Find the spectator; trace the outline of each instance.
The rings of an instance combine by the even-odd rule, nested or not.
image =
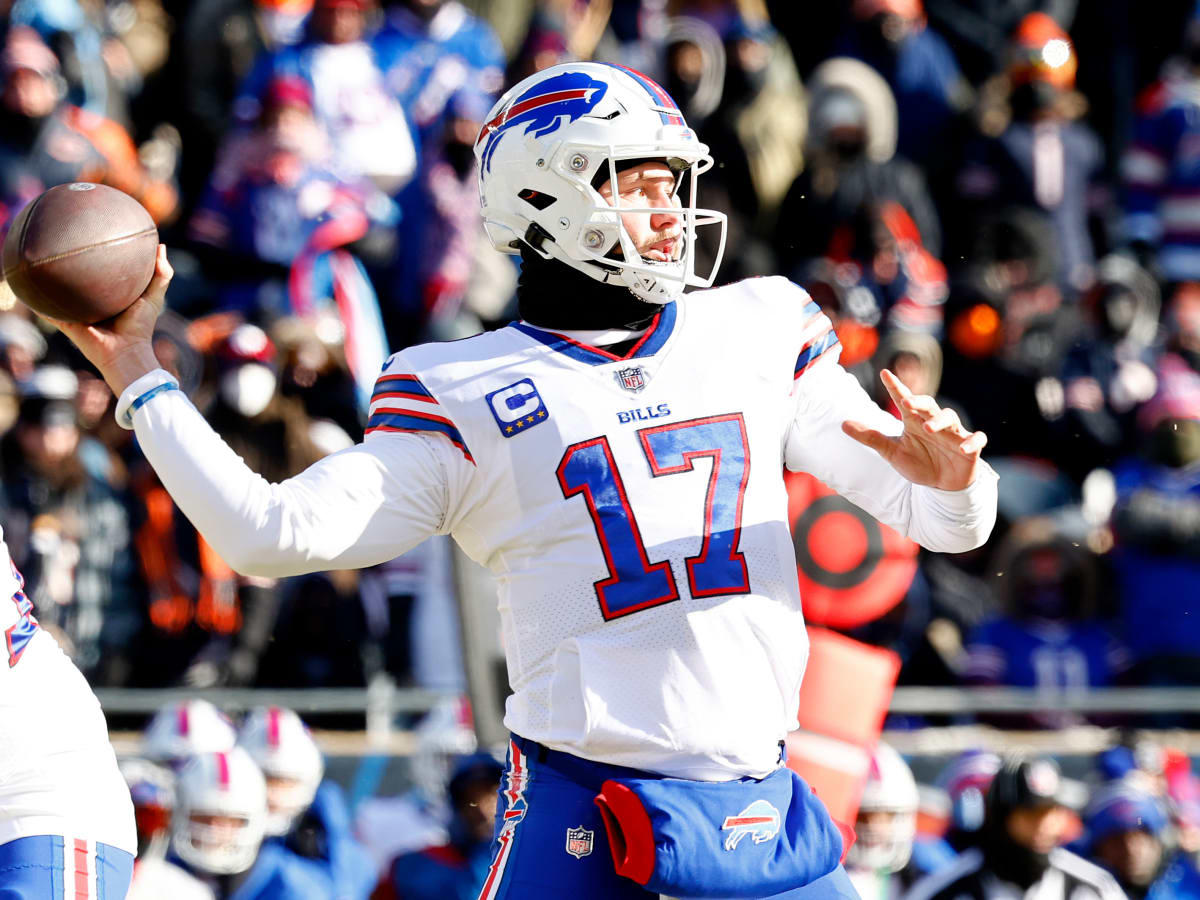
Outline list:
[[[480,892],[488,873],[497,799],[503,768],[489,753],[479,753],[459,759],[447,787],[452,812],[448,842],[427,847],[419,852],[403,854],[390,863],[390,878],[372,895],[377,900],[473,900]]]
[[[387,90],[372,48],[365,39],[369,9],[366,0],[316,0],[303,41],[260,58],[240,89],[234,108],[239,122],[252,127],[261,117],[267,92],[278,78],[298,78],[309,87],[315,121],[331,140],[330,162],[341,177],[349,181],[368,177],[382,192],[395,193],[410,179],[416,167],[416,154],[403,111]]]
[[[312,6],[312,0],[201,0],[188,6],[174,60],[174,77],[168,80],[183,85],[181,109],[177,110],[184,151],[182,159],[181,180],[188,200],[195,202],[213,168],[219,146],[233,122],[232,106],[238,87],[261,55],[298,42],[302,38],[304,25]]]
[[[424,154],[426,145],[444,133],[446,111],[451,98],[463,87],[473,87],[490,96],[498,93],[502,86],[504,67],[503,50],[490,27],[472,14],[457,0],[392,0],[385,4],[386,21],[373,40],[379,65],[383,69],[388,88],[401,102],[407,119],[414,129],[419,151]]]
[[[1078,482],[1097,466],[1109,467],[1133,451],[1136,432],[1134,420],[1138,406],[1152,397],[1157,383],[1154,368],[1159,348],[1159,287],[1149,274],[1128,257],[1111,255],[1100,261],[1097,283],[1085,297],[1084,308],[1088,321],[1071,348],[1067,352],[1061,376],[1066,410],[1055,426],[1072,449],[1064,451],[1061,456]]]
[[[1124,895],[1111,875],[1062,847],[1069,835],[1073,820],[1057,765],[1048,758],[1015,758],[1007,759],[988,790],[985,818],[978,846],[963,853],[950,866],[919,881],[906,896],[906,900],[950,900],[964,895],[990,900],[1023,895],[1055,900],[1123,900]]]
[[[1200,280],[1200,236],[1192,223],[1197,205],[1196,187],[1200,179],[1190,161],[1190,148],[1196,139],[1200,106],[1195,89],[1200,85],[1200,13],[1194,10],[1183,34],[1183,54],[1158,85],[1143,96],[1134,125],[1132,140],[1120,162],[1124,193],[1124,239],[1132,245],[1144,262],[1155,267],[1156,273],[1167,282]]]
[[[724,46],[718,33],[707,22],[689,17],[679,17],[668,21],[664,43],[664,73],[663,86],[680,107],[686,120],[699,130],[720,103],[724,88],[726,58]]]
[[[0,442],[4,476],[2,494],[6,538],[15,561],[25,576],[26,590],[43,625],[55,627],[65,639],[78,666],[97,684],[121,684],[128,678],[128,646],[143,624],[130,552],[131,536],[127,495],[115,477],[106,452],[90,453],[81,437],[74,403],[78,381],[74,373],[62,366],[43,366],[22,387],[17,424]]]
[[[1178,357],[1169,353],[1158,366],[1159,387],[1154,397],[1139,411],[1137,420],[1143,444],[1141,452],[1121,462],[1114,471],[1117,495],[1111,523],[1116,544],[1113,559],[1121,600],[1122,632],[1133,650],[1142,684],[1200,684],[1200,635],[1192,599],[1192,587],[1200,576],[1200,447],[1200,376]]]
[[[141,88],[141,79],[127,48],[113,36],[108,26],[103,5],[49,0],[14,0],[9,15],[10,24],[34,29],[65,64],[65,86],[67,101],[94,115],[111,118],[128,125],[127,95]]]
[[[1161,801],[1146,791],[1129,783],[1118,781],[1101,786],[1091,800],[1085,814],[1086,842],[1091,858],[1113,874],[1130,900],[1152,897],[1156,900],[1179,900],[1200,896],[1200,872],[1188,855],[1178,852],[1171,843],[1168,818]]]
[[[50,186],[73,181],[93,181],[111,185],[139,199],[158,223],[173,218],[178,200],[174,186],[151,177],[141,164],[131,137],[119,124],[63,101],[59,60],[31,28],[13,27],[8,33],[0,59],[0,76],[3,80],[0,111],[0,228],[7,230],[8,220],[29,200]]]
[[[1085,290],[1093,281],[1095,258],[1089,218],[1103,216],[1105,195],[1098,187],[1103,170],[1103,150],[1098,138],[1079,118],[1083,108],[1080,95],[1073,92],[1077,59],[1068,35],[1045,13],[1032,13],[1023,20],[1010,41],[1007,109],[983,121],[988,134],[969,145],[956,178],[962,206],[955,216],[977,218],[979,213],[1014,204],[1039,213],[1052,223],[1061,255],[1055,275],[1058,284],[1073,291]],[[1007,114],[1011,118],[1003,128],[998,122]]]
[[[922,0],[853,0],[850,6],[854,24],[843,35],[836,49],[839,54],[859,59],[870,65],[886,79],[895,97],[899,115],[898,154],[925,167],[944,161],[947,141],[955,117],[967,109],[972,94],[951,50],[939,33],[927,24]]]
[[[1063,526],[1046,517],[1030,517],[1017,522],[1006,537],[993,564],[1001,609],[998,616],[982,623],[968,636],[964,677],[969,683],[1034,688],[1047,692],[1079,696],[1091,688],[1108,687],[1118,682],[1131,665],[1129,653],[1097,618],[1099,567],[1093,555]],[[1037,713],[1032,717],[1039,727],[1062,727],[1074,720],[1068,713]]]
[[[705,186],[705,202],[728,212],[727,240],[721,282],[777,271],[769,242],[765,240],[781,201],[800,168],[805,116],[801,84],[789,49],[766,20],[734,15],[725,27],[715,29],[725,42],[724,80],[717,109],[696,129],[712,154],[725,164],[711,170]],[[700,260],[715,258],[715,251],[707,245],[713,236],[700,231]],[[732,4],[725,4],[724,12],[732,11]]]
[[[850,264],[859,274],[855,279],[873,299],[878,318],[864,323],[875,326],[881,317],[906,330],[940,331],[941,305],[946,297],[946,271],[935,255],[941,239],[937,215],[921,172],[909,161],[894,157],[895,110],[888,86],[869,67],[855,60],[840,58],[827,61],[813,73],[806,169],[794,181],[782,205],[775,234],[777,256],[782,260],[795,260],[794,267],[822,257],[837,265]]]
[[[447,340],[478,333],[484,327],[470,305],[471,282],[477,259],[490,249],[474,205],[478,191],[474,155],[475,141],[490,106],[489,98],[469,88],[458,92],[449,105],[445,134],[436,145],[428,147],[418,185],[410,193],[401,227],[402,256],[406,261],[398,273],[405,283],[402,293],[412,298],[404,304],[421,309],[422,333],[428,338]]]

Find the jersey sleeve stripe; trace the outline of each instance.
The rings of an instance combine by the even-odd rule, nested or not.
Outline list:
[[[376,381],[372,396],[373,400],[384,394],[391,392],[399,392],[423,398],[431,402],[437,402],[431,393],[414,374],[382,374]]]
[[[368,435],[374,432],[431,432],[444,435],[461,451],[466,459],[474,465],[475,462],[459,431],[449,419],[428,413],[420,413],[410,410],[402,413],[396,412],[379,412],[370,417],[364,433]]]
[[[834,331],[830,329],[807,344],[801,351],[798,357],[794,372],[794,379],[798,378],[823,356],[837,347],[840,341]]]

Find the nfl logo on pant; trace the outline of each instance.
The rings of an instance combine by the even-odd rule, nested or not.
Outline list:
[[[577,859],[592,854],[594,832],[580,826],[575,828],[568,828],[566,834],[566,851]]]

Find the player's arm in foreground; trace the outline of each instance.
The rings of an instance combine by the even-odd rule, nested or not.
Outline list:
[[[410,435],[383,435],[322,459],[295,477],[274,485],[252,472],[209,425],[181,391],[167,389],[132,413],[140,446],[170,494],[209,543],[235,570],[248,574],[280,576],[330,569],[360,567],[387,561],[433,534],[449,530],[449,497],[467,475],[461,455],[439,438]],[[55,321],[101,373],[113,391],[124,403],[169,380],[154,355],[151,339],[172,272],[161,244],[154,277],[145,294],[105,328]]]
[[[984,544],[993,528],[997,510],[997,474],[980,456],[987,439],[983,432],[967,432],[953,409],[941,408],[931,396],[914,394],[892,373],[885,369],[880,376],[903,418],[898,420],[875,404],[852,375],[831,359],[822,361],[800,377],[797,410],[786,445],[785,458],[788,469],[810,472],[868,513],[933,551],[960,553]]]

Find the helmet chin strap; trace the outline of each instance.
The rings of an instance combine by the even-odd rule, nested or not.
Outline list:
[[[547,258],[532,248],[521,245],[522,268],[518,283],[518,302],[521,319],[540,327],[562,330],[590,330],[623,329],[634,331],[646,327],[663,306],[637,297],[625,283],[622,272],[615,271],[604,280],[581,271],[553,257]]]

